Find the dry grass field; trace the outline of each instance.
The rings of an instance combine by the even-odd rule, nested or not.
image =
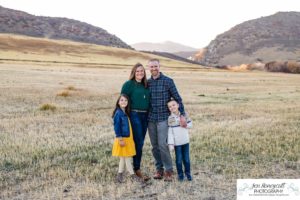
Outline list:
[[[106,65],[104,59],[89,62],[102,64],[89,64],[88,60],[93,56],[83,56],[82,63],[76,54],[70,59],[58,56],[59,62],[55,62],[55,55],[30,51],[27,58],[24,53],[9,49],[1,52],[0,77],[0,199],[207,199],[236,199],[236,178],[300,178],[300,75],[278,73],[256,72],[235,72],[207,69],[164,59],[162,71],[174,79],[183,98],[186,109],[192,118],[194,127],[191,131],[191,158],[194,181],[180,183],[175,180],[170,183],[152,180],[145,188],[128,180],[125,184],[114,184],[114,178],[118,165],[118,159],[111,156],[111,148],[114,135],[112,127],[111,113],[122,84],[128,78],[131,65],[138,61],[146,64],[147,55],[131,58],[122,67],[122,60],[114,60],[112,56]],[[147,135],[143,160],[143,170],[151,176],[154,171],[154,166],[149,139]],[[38,62],[37,56],[43,56]]]
[[[91,44],[62,40],[55,40],[38,38],[7,34],[0,34],[0,61],[26,64],[51,65],[69,65],[81,67],[97,67],[108,68],[112,67],[117,68],[124,68],[124,66],[131,67],[133,63],[145,61],[153,57],[153,55],[126,49],[103,46]],[[194,69],[198,69],[200,65],[195,65],[157,56],[155,56],[163,62],[165,67],[175,67],[183,69],[185,68]]]

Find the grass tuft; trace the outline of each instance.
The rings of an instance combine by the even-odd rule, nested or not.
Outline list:
[[[59,96],[66,97],[71,96],[70,92],[68,91],[63,91],[59,93],[55,96]]]
[[[41,105],[39,109],[42,111],[46,111],[49,110],[54,111],[58,108],[56,106],[48,103]]]
[[[73,86],[69,86],[65,89],[69,90],[73,90],[72,91],[78,90]]]

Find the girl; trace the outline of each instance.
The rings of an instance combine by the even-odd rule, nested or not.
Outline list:
[[[120,183],[124,182],[123,174],[125,170],[125,165],[131,176],[131,180],[139,182],[143,182],[143,180],[134,173],[133,168],[131,163],[132,157],[136,154],[135,145],[133,139],[131,125],[128,117],[130,112],[129,98],[125,94],[121,94],[116,103],[116,106],[113,112],[114,129],[116,137],[114,140],[112,152],[112,156],[118,156],[120,159],[118,173],[116,179],[116,181]]]

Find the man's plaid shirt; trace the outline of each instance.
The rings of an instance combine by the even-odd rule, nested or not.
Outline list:
[[[148,80],[148,84],[150,92],[150,105],[149,118],[148,118],[150,122],[159,122],[167,120],[170,113],[167,105],[168,101],[172,98],[176,100],[179,104],[179,108],[180,112],[184,115],[185,114],[184,109],[184,107],[182,103],[182,100],[172,79],[160,73],[160,75],[157,79],[153,79],[152,77]]]

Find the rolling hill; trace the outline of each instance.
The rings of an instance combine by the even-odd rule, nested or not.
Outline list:
[[[300,61],[300,12],[279,12],[270,16],[269,16],[247,21],[238,25],[219,35],[205,48],[205,52],[201,54],[199,60],[202,64],[215,66],[220,65],[236,65],[253,63],[259,61],[265,63],[272,61]]]
[[[35,16],[24,12],[6,8],[0,6],[0,33],[9,33],[45,38],[70,40],[74,41],[90,43],[102,45],[123,48],[132,49],[131,47],[116,36],[107,32],[107,31],[103,29],[86,23],[71,19],[65,18],[51,17]]]
[[[192,69],[201,69],[201,66],[187,63],[155,55],[136,51],[135,50],[120,48],[84,43],[74,42],[72,41],[48,39],[17,35],[7,34],[0,34],[0,61],[6,63],[10,62],[25,64],[34,63],[52,65],[73,65],[83,67],[108,67],[127,68],[133,66],[136,62],[140,62],[145,65],[148,59],[153,58],[158,58],[161,60],[162,66],[169,68]]]

